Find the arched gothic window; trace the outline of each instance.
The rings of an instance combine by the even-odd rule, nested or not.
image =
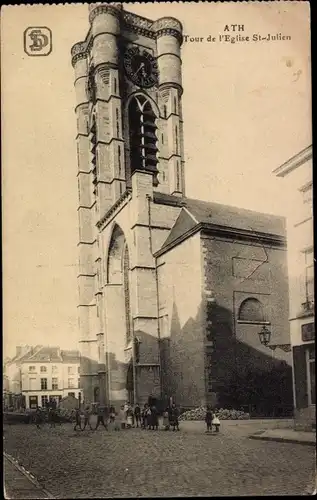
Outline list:
[[[249,298],[244,300],[240,306],[238,317],[238,321],[255,322],[265,322],[265,317],[263,307],[261,303],[258,299],[254,298]]]
[[[149,101],[142,95],[137,95],[130,101],[129,108],[129,124],[130,146],[130,162],[131,174],[138,169],[145,169],[153,172],[157,172],[157,163],[158,161],[156,156],[158,150],[156,146],[157,141],[156,132],[156,117]]]

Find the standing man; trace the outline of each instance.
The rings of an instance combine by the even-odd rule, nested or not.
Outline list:
[[[105,421],[105,408],[106,407],[99,405],[97,409],[97,422],[95,430],[97,430],[100,424],[102,424],[105,429],[108,430],[107,422],[106,424]]]

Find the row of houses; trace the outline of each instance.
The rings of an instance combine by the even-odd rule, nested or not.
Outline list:
[[[287,208],[288,230],[287,238],[288,242],[289,297],[289,311],[290,334],[293,363],[293,385],[295,426],[300,429],[308,429],[315,426],[316,412],[315,351],[314,295],[314,238],[313,215],[313,187],[312,144],[292,157],[272,172],[281,179],[281,189],[287,188],[292,195],[292,204]]]
[[[59,401],[66,396],[82,397],[82,391],[80,387],[80,353],[76,350],[63,350],[58,347],[49,347],[40,345],[34,346],[22,345],[24,346],[17,346],[15,355],[12,359],[7,358],[4,363],[3,392],[3,402],[5,407],[16,407],[34,408],[37,406],[45,406],[45,403],[53,399]]]

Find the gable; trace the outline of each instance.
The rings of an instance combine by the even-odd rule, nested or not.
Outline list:
[[[193,217],[188,211],[182,208],[180,213],[176,221],[163,245],[161,249],[165,248],[193,229],[197,224],[196,220]]]

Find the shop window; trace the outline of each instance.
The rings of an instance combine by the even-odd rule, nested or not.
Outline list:
[[[45,407],[46,403],[48,403],[48,397],[47,395],[43,395],[42,397],[41,395],[41,406],[44,407]]]
[[[29,406],[31,409],[35,409],[38,405],[38,396],[29,396]]]

